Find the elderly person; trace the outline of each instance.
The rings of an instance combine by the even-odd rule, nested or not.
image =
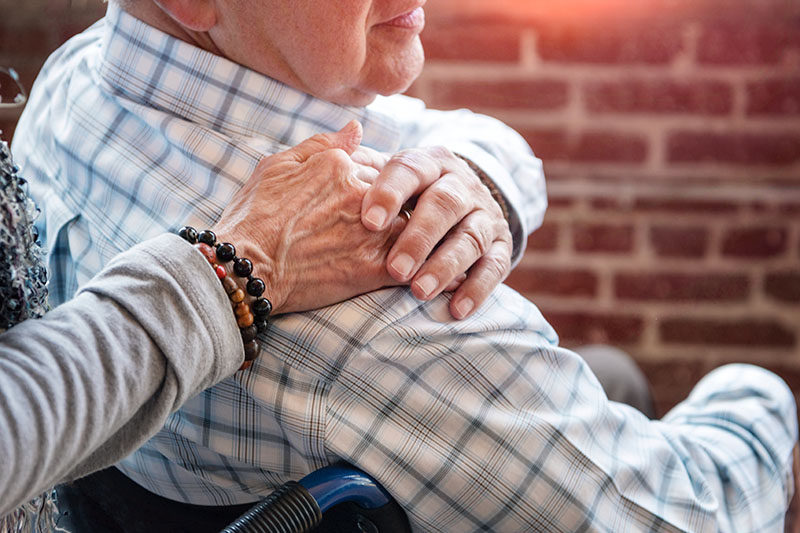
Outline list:
[[[70,300],[47,314],[46,274],[41,263],[41,252],[32,223],[36,211],[4,141],[0,144],[0,315],[0,531],[27,531],[35,523],[44,530],[48,495],[8,515],[16,507],[60,481],[71,480],[110,465],[128,455],[160,429],[169,414],[194,395],[234,373],[242,365],[246,347],[226,290],[205,257],[177,235],[162,234],[118,255]],[[268,188],[241,189],[215,229],[220,240],[237,242],[242,249],[259,246],[270,238],[267,228],[245,226],[250,217],[260,217]],[[293,149],[262,160],[251,180],[254,186],[272,166],[298,164],[293,161],[349,142],[347,131],[313,137]],[[370,234],[370,245],[386,253],[395,231]],[[236,287],[246,289],[245,280],[231,276]],[[287,261],[293,262],[293,249],[287,248]]]
[[[238,189],[256,187],[244,181],[263,152],[276,152],[315,132],[336,130],[356,118],[362,124],[345,127],[350,143],[271,169],[258,184],[273,196],[263,215],[246,221],[245,227],[286,227],[258,249],[246,249],[279,315],[259,338],[263,352],[251,367],[187,402],[154,438],[114,467],[70,486],[75,530],[211,531],[283,482],[339,459],[354,463],[378,479],[408,512],[412,527],[420,531],[635,530],[770,530],[781,526],[793,489],[791,476],[797,431],[793,395],[778,377],[744,364],[722,368],[705,377],[686,401],[658,422],[629,407],[609,401],[580,356],[557,346],[557,336],[533,304],[503,285],[492,290],[524,247],[524,234],[539,223],[544,205],[540,166],[517,136],[486,116],[429,111],[418,101],[390,95],[406,89],[423,65],[418,35],[425,21],[421,2],[393,0],[134,0],[110,5],[106,18],[56,51],[43,70],[18,129],[15,147],[43,208],[57,295],[67,295],[124,247],[170,227],[212,225]],[[410,198],[417,198],[414,211],[384,260],[348,233],[355,222],[374,232],[402,222],[397,216]],[[378,289],[314,311],[298,313],[299,301],[316,297],[319,306],[387,285],[387,274],[411,287]],[[308,251],[296,268],[285,261],[286,248]],[[24,147],[42,142],[50,151],[37,155]],[[453,295],[441,292],[460,283]]]

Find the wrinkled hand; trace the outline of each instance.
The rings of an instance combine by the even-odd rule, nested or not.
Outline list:
[[[444,290],[456,290],[449,307],[452,315],[458,319],[468,317],[507,276],[510,270],[512,239],[509,228],[500,208],[487,188],[467,165],[446,148],[433,147],[404,150],[387,159],[374,151],[359,149],[354,155],[355,160],[381,170],[364,199],[361,216],[364,225],[372,231],[382,231],[392,222],[409,199],[418,196],[411,219],[388,254],[387,270],[397,282],[410,282],[413,295],[422,300],[429,300]]]
[[[214,230],[219,240],[234,243],[238,256],[250,258],[254,265],[254,275],[262,278],[268,287],[264,295],[272,301],[274,314],[322,307],[385,286],[398,284],[387,273],[384,265],[389,249],[406,222],[397,216],[381,231],[368,231],[360,222],[362,198],[378,171],[354,163],[349,156],[361,142],[362,130],[355,120],[336,133],[315,135],[293,148],[262,159],[250,179],[227,206]]]

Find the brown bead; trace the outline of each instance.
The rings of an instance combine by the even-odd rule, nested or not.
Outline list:
[[[260,350],[256,342],[252,341],[244,345],[245,359],[246,362],[252,361],[258,357]]]
[[[240,332],[242,340],[245,345],[256,339],[258,331],[256,325],[254,324],[246,328],[240,328]]]
[[[234,303],[238,303],[243,301],[245,297],[245,294],[243,290],[237,288],[231,295],[230,293],[230,300],[234,302]]]
[[[222,284],[224,289],[228,295],[230,295],[239,288],[236,282],[232,277],[229,276],[222,280]]]
[[[246,302],[242,301],[235,306],[235,310],[234,311],[237,317],[241,317],[248,313],[250,313],[250,309]]]
[[[246,361],[244,362],[243,362],[239,369],[240,371],[249,369],[252,365],[253,361]]]
[[[253,314],[248,312],[248,314],[238,317],[237,323],[240,328],[245,328],[253,324],[254,318]]]

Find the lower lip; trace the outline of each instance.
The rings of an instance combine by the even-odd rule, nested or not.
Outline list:
[[[424,26],[425,20],[425,15],[424,10],[421,6],[412,11],[385,22],[383,25],[407,29],[420,29]]]

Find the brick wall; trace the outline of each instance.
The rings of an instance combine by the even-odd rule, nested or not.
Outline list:
[[[412,91],[437,107],[470,107],[498,117],[518,129],[545,163],[550,204],[543,228],[532,236],[525,259],[507,281],[539,305],[567,345],[606,341],[633,353],[652,382],[661,412],[682,398],[701,375],[722,362],[754,361],[778,372],[800,393],[800,1],[770,0],[732,2],[663,0],[639,2],[566,0],[558,3],[529,0],[441,0],[430,3],[426,33],[427,68]]]
[[[696,380],[714,366],[731,361],[752,361],[779,372],[800,394],[800,2],[796,0],[647,0],[640,2],[616,0],[430,0],[424,40],[428,57],[427,69],[411,91],[439,108],[469,107],[499,117],[520,131],[545,163],[551,205],[543,227],[531,239],[526,256],[508,282],[536,302],[569,346],[590,342],[608,342],[632,352],[652,382],[661,412],[683,397]],[[91,24],[105,9],[99,0],[0,0],[0,64],[16,66],[28,86],[49,52],[70,35]],[[0,112],[0,127],[9,138],[16,120],[15,112]]]

